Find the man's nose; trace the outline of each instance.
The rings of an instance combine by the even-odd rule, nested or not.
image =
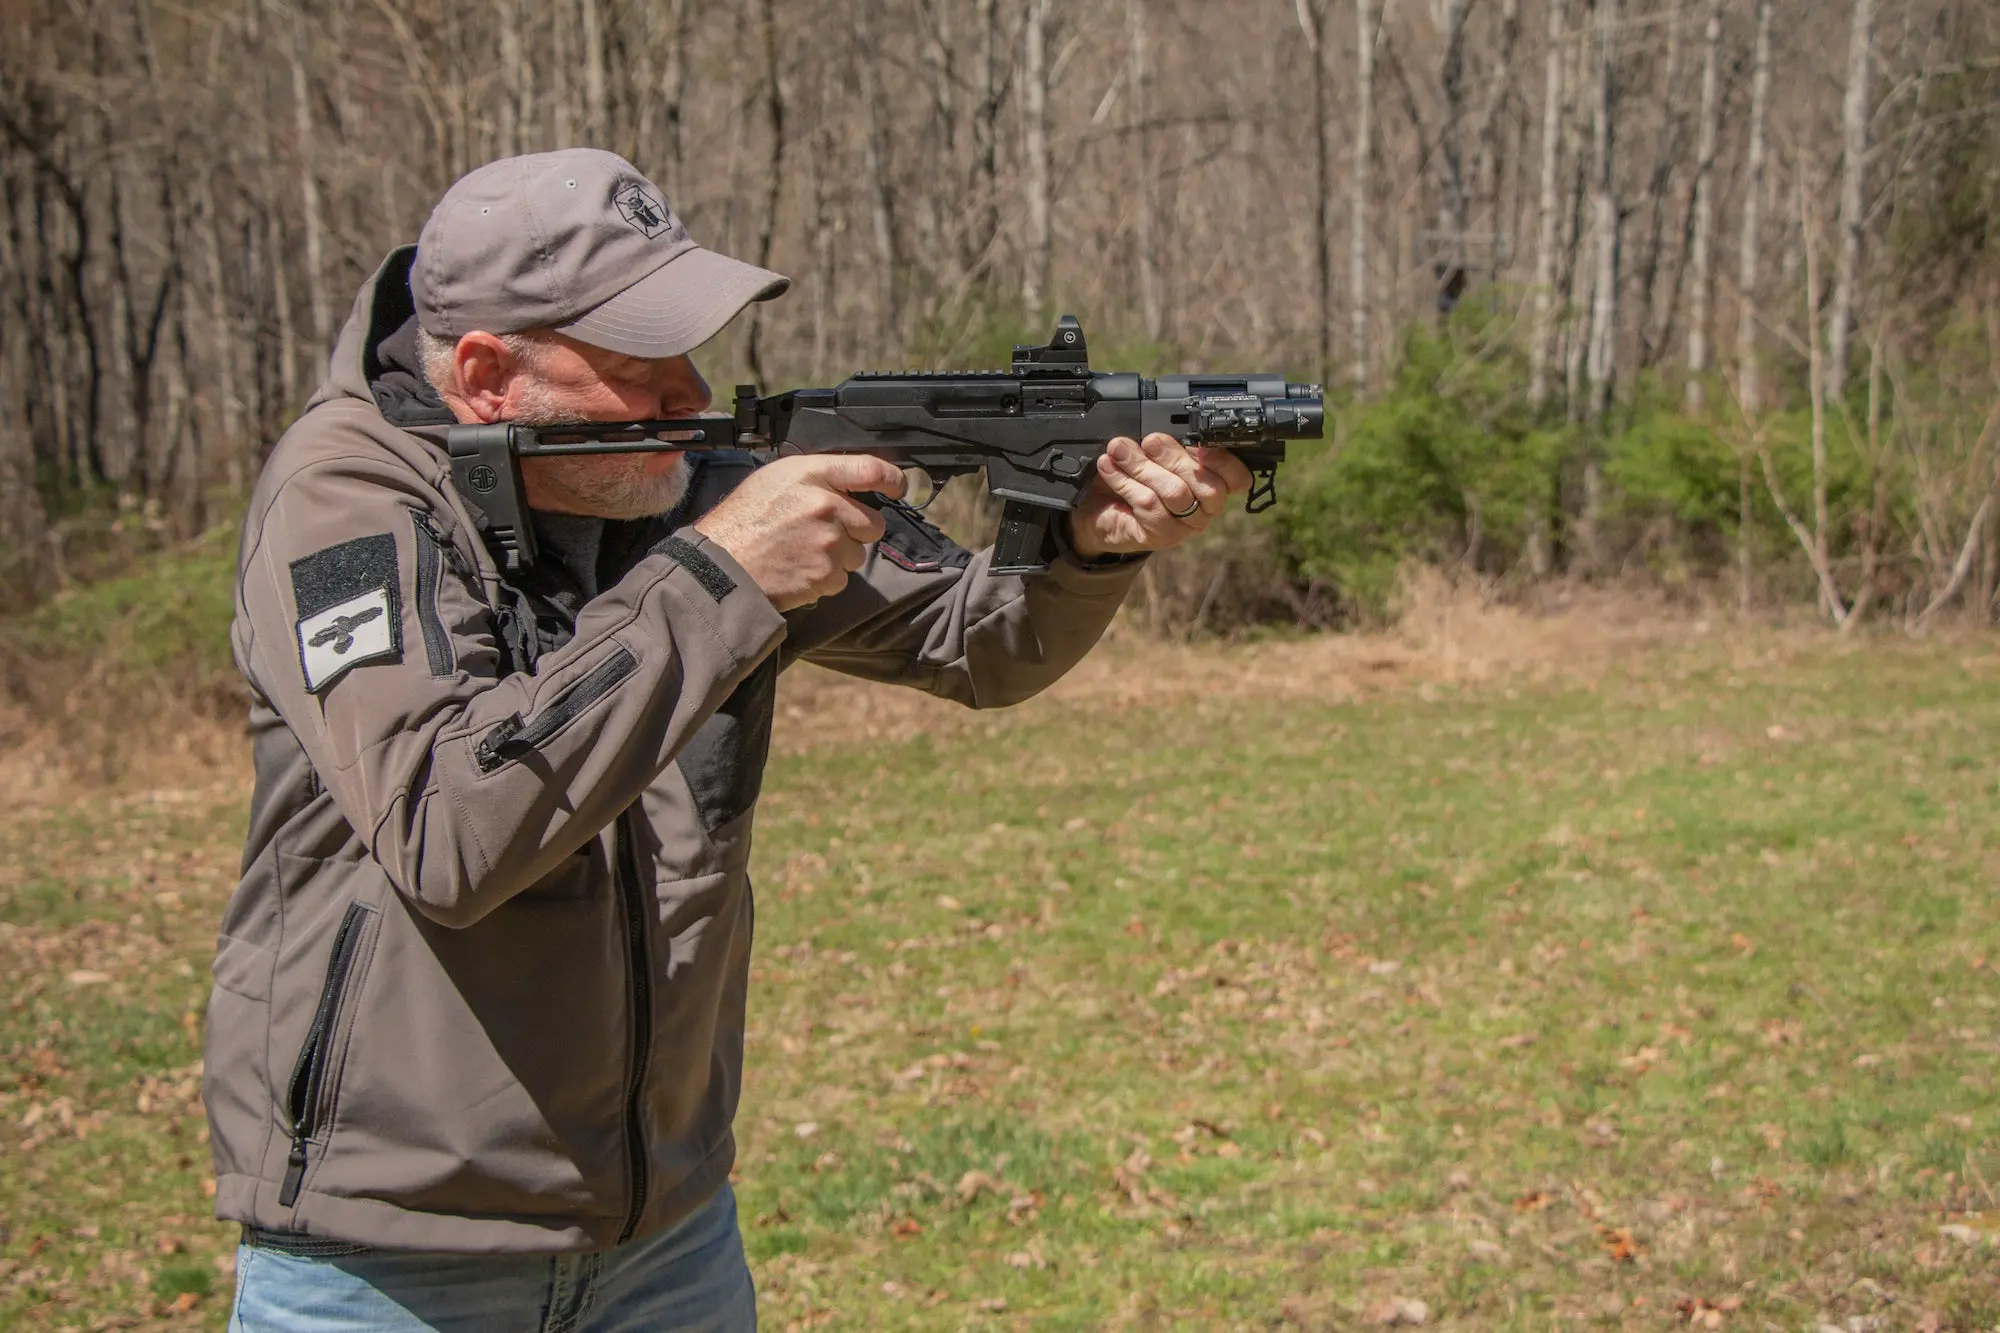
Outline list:
[[[690,362],[667,372],[662,388],[660,407],[662,416],[696,415],[706,411],[713,402],[710,387]]]

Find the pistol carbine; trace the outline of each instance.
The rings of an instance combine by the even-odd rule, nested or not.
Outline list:
[[[529,568],[538,556],[519,469],[522,458],[621,453],[739,450],[768,454],[861,453],[926,473],[934,485],[984,469],[990,493],[1004,502],[990,568],[998,574],[1044,573],[1057,550],[1052,525],[1073,509],[1096,475],[1096,462],[1113,438],[1165,433],[1187,444],[1228,448],[1247,464],[1254,480],[1245,507],[1254,514],[1275,503],[1275,476],[1289,440],[1322,437],[1323,401],[1320,385],[1292,383],[1275,374],[1189,374],[1152,377],[1089,369],[1084,333],[1076,318],[1064,315],[1046,346],[1016,346],[1008,370],[961,372],[861,372],[832,388],[806,388],[760,397],[754,385],[737,385],[733,414],[678,419],[529,426],[506,423],[452,426],[446,437],[456,488],[481,514],[509,569]],[[882,496],[856,497],[880,505]]]

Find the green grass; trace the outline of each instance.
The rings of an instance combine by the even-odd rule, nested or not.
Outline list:
[[[48,683],[86,684],[93,690],[116,692],[137,687],[211,688],[217,679],[232,671],[228,633],[233,612],[234,524],[214,529],[196,540],[138,559],[125,574],[58,594],[26,614],[6,621],[8,654],[21,678]]]
[[[1796,1330],[1884,1315],[1883,1329],[2000,1327],[2000,1177],[2000,917],[1992,813],[2000,784],[2000,662],[1976,643],[1772,642],[1772,651],[1699,642],[1566,683],[1376,693],[1352,703],[1232,699],[1223,662],[1213,702],[1152,707],[1044,701],[949,734],[823,747],[774,761],[760,824],[758,944],[737,1189],[768,1328],[1355,1327],[1391,1296],[1422,1301],[1442,1328],[1667,1327],[1712,1308],[1727,1328]],[[230,1235],[206,1220],[206,1156],[188,1068],[214,920],[230,881],[245,792],[235,780],[166,803],[134,797],[90,811],[20,810],[0,826],[0,956],[14,996],[0,1011],[1,1324],[37,1328],[223,1323]]]

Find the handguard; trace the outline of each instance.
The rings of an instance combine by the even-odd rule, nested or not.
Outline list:
[[[1097,461],[1113,438],[1165,433],[1186,444],[1228,448],[1247,464],[1254,480],[1245,508],[1258,513],[1275,503],[1275,477],[1289,440],[1322,437],[1324,408],[1320,387],[1264,374],[1173,375],[1156,377],[1090,370],[1082,326],[1066,314],[1045,346],[1016,346],[1009,370],[961,372],[862,372],[832,388],[800,389],[760,398],[754,386],[737,386],[733,416],[531,427],[503,423],[457,426],[446,432],[454,482],[462,498],[482,512],[488,534],[509,570],[531,567],[537,556],[520,470],[521,458],[582,454],[740,450],[776,455],[824,453],[864,454],[928,474],[934,484],[984,469],[990,493],[1002,500],[1001,520],[989,567],[995,574],[1043,574],[1056,553],[1052,524],[1074,508],[1096,474]]]

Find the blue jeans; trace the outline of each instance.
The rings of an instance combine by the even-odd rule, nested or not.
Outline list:
[[[554,1255],[472,1255],[364,1249],[360,1253],[307,1256],[256,1245],[240,1246],[230,1333],[666,1333],[755,1333],[755,1301],[730,1188],[726,1186],[677,1226],[602,1253]]]

